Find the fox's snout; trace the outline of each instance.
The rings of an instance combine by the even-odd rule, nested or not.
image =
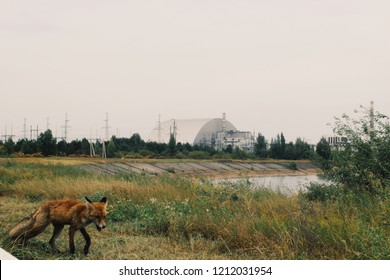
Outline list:
[[[100,231],[105,228],[106,228],[106,225],[104,224],[102,225],[98,224],[100,225],[96,225],[97,230]]]

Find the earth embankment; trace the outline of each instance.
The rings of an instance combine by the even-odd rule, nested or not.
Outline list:
[[[151,162],[123,161],[121,162],[102,163],[92,164],[84,164],[79,167],[98,173],[111,175],[127,173],[131,173],[151,175],[174,174],[182,174],[188,176],[198,176],[218,178],[220,177],[227,178],[247,176],[253,177],[260,176],[293,176],[317,174],[319,170],[314,164],[308,161],[292,162],[275,162],[237,161],[223,161],[219,162],[213,161],[203,161],[163,162],[165,161]]]

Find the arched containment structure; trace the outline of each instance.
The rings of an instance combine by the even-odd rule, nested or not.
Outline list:
[[[237,129],[229,122],[220,118],[216,118],[216,119],[209,120],[208,122],[203,125],[197,134],[194,140],[193,144],[214,145],[215,143],[215,139],[217,138],[217,134],[222,131],[226,131],[235,130]]]

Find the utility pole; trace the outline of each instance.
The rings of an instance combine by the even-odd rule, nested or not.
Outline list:
[[[107,158],[106,149],[105,145],[105,141],[103,139],[102,144],[102,158]]]
[[[65,115],[65,122],[64,126],[61,127],[64,128],[64,135],[63,139],[66,143],[67,140],[68,128],[70,128],[69,124],[68,126],[68,121],[69,123],[67,112]]]
[[[32,140],[33,136],[33,132],[37,133],[36,134],[35,140],[36,139],[37,141],[39,129],[38,128],[38,124],[37,126],[36,130],[35,128],[34,130],[30,124],[30,140]]]
[[[23,133],[23,139],[27,139],[27,133],[26,122],[26,118],[24,118]]]
[[[89,140],[90,148],[90,157],[95,157],[96,155],[94,145],[95,144],[91,141],[94,140],[90,138]]]
[[[102,158],[107,158],[106,147],[105,142],[108,141],[109,141],[109,130],[110,128],[108,124],[108,113],[106,113],[106,119],[104,120],[105,124],[105,126],[103,127],[105,130],[105,138],[102,142]]]
[[[105,140],[108,141],[109,141],[109,128],[110,128],[108,124],[108,113],[106,113],[106,119],[104,120],[105,122],[105,127],[103,127],[105,130]]]
[[[156,130],[157,130],[158,134],[158,143],[161,143],[162,141],[162,130],[163,130],[161,126],[161,116],[159,113],[159,116],[157,128],[153,129]]]
[[[170,138],[173,134],[173,136],[176,141],[177,137],[177,130],[176,121],[177,120],[173,119],[173,126],[174,127],[170,126]]]
[[[89,144],[90,146],[90,157],[94,157],[96,156],[94,144],[92,141],[95,141],[95,143],[97,139],[95,138],[96,139],[92,139],[92,129],[90,132]]]
[[[90,145],[90,157],[95,157],[96,155],[94,147],[94,144],[93,144],[91,139],[89,143]]]

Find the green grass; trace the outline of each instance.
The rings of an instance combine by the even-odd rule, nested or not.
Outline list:
[[[389,195],[375,196],[346,192],[334,187],[311,186],[307,193],[289,196],[263,188],[254,189],[247,181],[218,185],[197,179],[190,179],[174,174],[162,176],[151,176],[131,174],[119,174],[115,176],[105,176],[89,173],[72,166],[57,164],[25,163],[8,160],[0,164],[0,241],[2,246],[20,259],[390,259],[389,216],[390,202]],[[89,256],[82,255],[83,239],[79,233],[76,239],[76,255],[67,254],[67,232],[65,229],[58,242],[63,254],[52,254],[48,242],[52,231],[51,226],[42,234],[35,238],[24,248],[15,245],[7,237],[8,231],[20,220],[34,211],[39,204],[51,199],[74,198],[83,200],[84,195],[98,201],[103,195],[108,197],[109,211],[106,229],[99,233],[91,226],[87,228],[93,240]]]

